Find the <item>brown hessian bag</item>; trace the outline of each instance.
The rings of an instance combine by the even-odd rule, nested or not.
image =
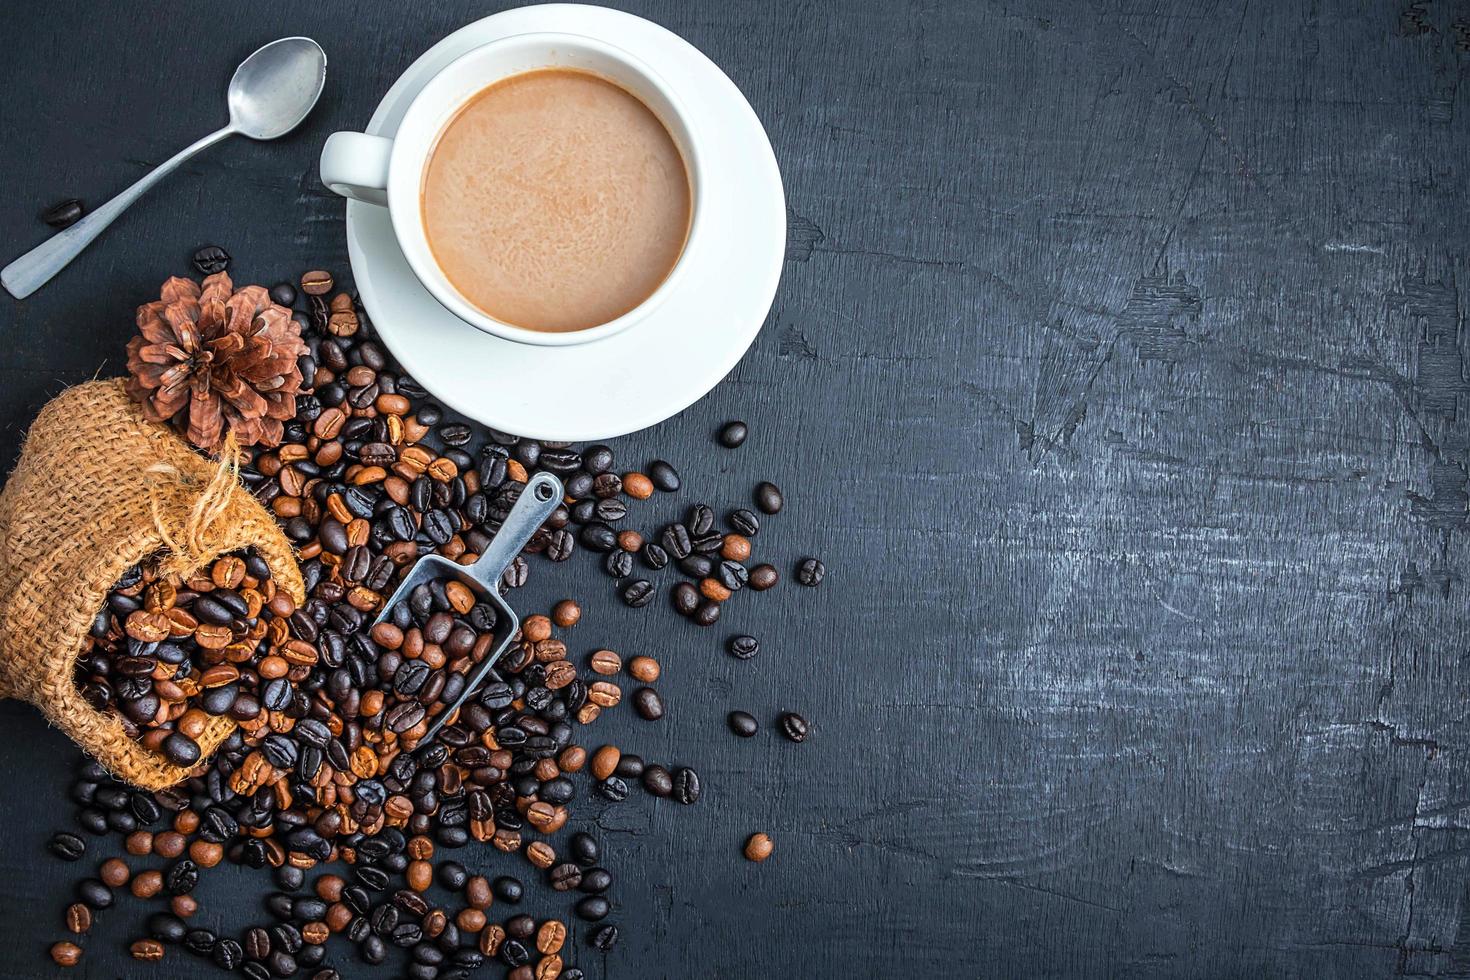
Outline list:
[[[253,548],[271,567],[273,578],[298,604],[304,601],[303,583],[290,546],[271,516],[238,481],[236,450],[231,440],[216,463],[201,456],[167,426],[146,420],[119,381],[92,381],[64,391],[44,407],[27,434],[19,462],[0,495],[0,696],[24,699],[39,707],[50,721],[118,777],[147,790],[172,786],[191,774],[128,737],[118,716],[96,711],[77,690],[73,677],[75,663],[111,587],[133,566],[152,555],[161,555],[161,570],[186,576],[224,554]],[[205,760],[234,729],[234,721],[216,716],[198,740]]]

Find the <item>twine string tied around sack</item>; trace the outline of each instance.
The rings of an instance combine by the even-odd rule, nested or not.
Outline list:
[[[149,481],[149,502],[155,529],[181,570],[187,573],[202,567],[210,551],[206,538],[211,527],[227,510],[231,502],[233,489],[238,486],[239,450],[234,434],[229,432],[221,449],[212,474],[201,490],[182,523],[166,519],[160,499],[161,485],[172,480],[175,485],[190,488],[197,485],[197,480],[170,462],[155,463],[144,469]]]

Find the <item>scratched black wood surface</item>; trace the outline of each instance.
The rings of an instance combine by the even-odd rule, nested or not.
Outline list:
[[[717,391],[672,421],[615,444],[629,464],[664,455],[680,465],[690,492],[640,509],[652,527],[695,498],[736,504],[761,477],[781,482],[791,503],[757,541],[785,570],[803,553],[825,557],[831,578],[818,592],[789,587],[735,604],[718,630],[698,632],[659,608],[624,610],[591,562],[538,567],[523,606],[578,594],[589,610],[572,643],[659,655],[671,717],[656,727],[616,713],[598,734],[658,760],[695,764],[709,787],[701,805],[582,803],[609,848],[622,947],[576,958],[592,977],[1470,976],[1470,738],[1465,583],[1470,457],[1465,319],[1470,3],[1340,2],[633,0],[620,4],[687,36],[733,76],[770,129],[791,203],[788,263],[772,314],[753,350]],[[362,126],[385,88],[426,46],[496,3],[60,2],[0,5],[0,225],[7,258],[43,238],[36,211],[65,195],[98,202],[222,119],[219,92],[239,56],[283,33],[317,36],[332,58],[325,98],[303,130],[278,144],[229,143],[190,163],[32,301],[0,301],[0,416],[7,459],[37,408],[65,384],[120,371],[133,308],[205,241],[231,249],[239,278],[271,281],[312,267],[347,269],[341,202],[317,186],[315,157],[327,132]],[[47,859],[42,842],[71,816],[62,799],[73,752],[28,706],[0,706],[0,907],[5,976],[45,976],[74,868]],[[136,903],[104,915],[77,976],[185,978],[197,968],[179,955],[144,970],[124,954],[144,915]],[[732,708],[803,710],[816,726],[809,744],[730,738],[721,719]],[[258,914],[247,875],[222,869],[208,886],[201,921],[233,931]],[[711,430],[735,415],[752,421],[752,441],[734,454],[713,445]],[[759,659],[737,664],[719,646],[737,628],[763,638]],[[777,856],[758,868],[738,856],[752,830],[772,832]],[[337,957],[350,976],[391,976]],[[537,888],[537,911],[561,909]]]

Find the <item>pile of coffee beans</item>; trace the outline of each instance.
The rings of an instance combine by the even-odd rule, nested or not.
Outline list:
[[[626,605],[643,608],[657,595],[653,582],[633,572],[635,560],[654,573],[672,563],[686,578],[672,592],[674,609],[707,627],[737,590],[765,591],[780,581],[774,565],[750,564],[761,521],[753,509],[734,507],[723,522],[703,503],[650,537],[621,526],[632,502],[681,489],[681,476],[666,460],[618,475],[612,449],[523,439],[452,419],[394,364],[356,303],[322,270],[270,290],[275,302],[294,307],[309,349],[300,366],[310,384],[280,446],[255,452],[241,476],[297,548],[308,598],[299,608],[274,587],[265,564],[253,555],[228,556],[180,581],[161,576],[150,562],[128,573],[111,593],[77,669],[77,684],[96,707],[116,710],[140,740],[182,766],[199,760],[198,732],[209,716],[228,716],[238,726],[195,776],[170,791],[145,794],[115,781],[93,763],[83,765],[73,790],[83,831],[122,834],[127,855],[163,865],[139,870],[120,860],[80,883],[66,925],[79,937],[125,885],[141,900],[167,895],[170,910],[151,915],[131,954],[148,962],[182,951],[257,980],[320,968],[313,980],[333,980],[342,971],[324,966],[329,937],[346,936],[362,962],[382,963],[394,947],[407,950],[409,977],[453,980],[497,959],[515,980],[579,980],[581,971],[564,963],[567,924],[520,915],[492,922],[486,909],[518,904],[526,888],[517,871],[486,881],[445,856],[475,841],[520,858],[554,891],[576,893],[569,913],[589,925],[588,944],[605,951],[618,941],[598,844],[581,832],[560,843],[586,767],[598,797],[621,802],[635,785],[656,796],[694,805],[704,790],[694,767],[653,763],[609,745],[588,753],[579,732],[623,700],[622,672],[636,683],[628,698],[640,718],[656,722],[666,714],[657,659],[597,649],[580,668],[555,630],[575,627],[582,605],[562,599],[547,616],[530,616],[486,682],[430,741],[423,736],[464,690],[469,673],[505,635],[494,608],[454,581],[421,585],[378,626],[371,625],[403,573],[426,553],[470,564],[486,549],[533,473],[544,470],[562,477],[567,497],[504,571],[501,591],[525,585],[534,554],[561,563],[581,548],[596,554]],[[277,889],[265,899],[272,921],[227,937],[187,925],[200,872],[224,861],[273,871]],[[84,838],[59,832],[51,850],[66,861],[86,856]],[[768,516],[782,509],[781,491],[762,483],[754,492],[755,509]],[[56,963],[75,964],[83,954],[72,938],[52,948]],[[754,656],[756,640],[740,636],[730,647],[736,657]],[[721,442],[739,446],[748,431],[722,430]],[[448,903],[425,896],[435,884],[456,897]],[[229,262],[212,250],[196,259]]]

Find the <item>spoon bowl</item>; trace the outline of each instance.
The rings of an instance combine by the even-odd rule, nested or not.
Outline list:
[[[227,94],[231,128],[240,134],[256,140],[270,140],[284,135],[298,126],[316,105],[324,85],[326,68],[326,55],[318,43],[307,37],[287,37],[268,43],[251,54],[236,70],[229,84]]]

